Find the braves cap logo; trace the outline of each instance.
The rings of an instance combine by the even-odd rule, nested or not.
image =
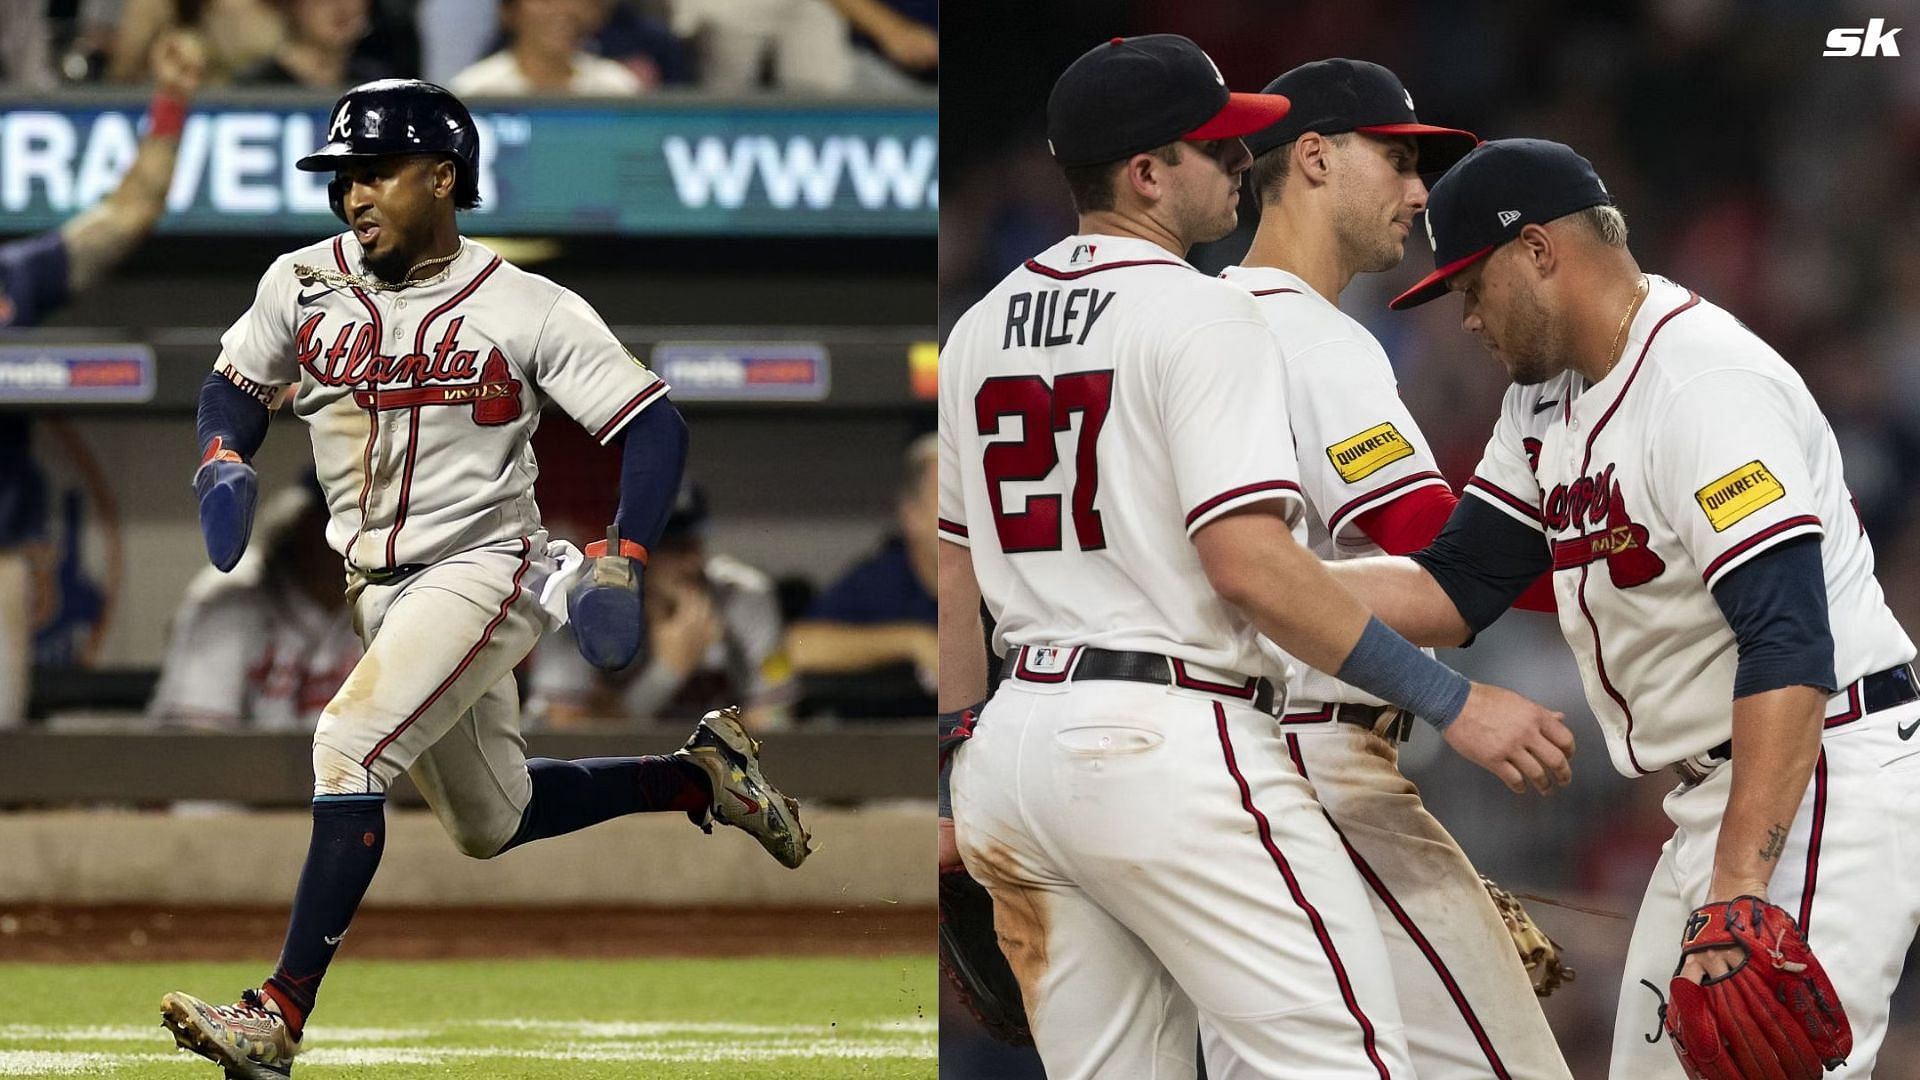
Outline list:
[[[1414,111],[1415,107],[1410,91],[1403,89],[1403,96],[1406,104],[1409,111]]]
[[[1214,78],[1218,84],[1225,86],[1226,84],[1223,76],[1218,68],[1216,63],[1208,55],[1203,52],[1202,54],[1206,59],[1213,71]]]
[[[351,116],[349,107],[343,105],[335,115],[329,129],[328,141],[343,140],[349,135]]]
[[[1433,211],[1429,208],[1423,216],[1426,231],[1430,246],[1437,255],[1438,248],[1434,233],[1433,216]]]

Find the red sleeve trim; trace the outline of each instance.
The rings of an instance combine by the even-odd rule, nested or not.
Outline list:
[[[1186,515],[1185,522],[1190,529],[1198,519],[1225,503],[1257,493],[1271,491],[1289,491],[1299,495],[1301,488],[1296,482],[1285,480],[1272,480],[1242,486],[1234,488],[1208,499],[1197,506]]]
[[[965,525],[941,517],[938,521],[939,531],[961,538],[969,538],[969,532]]]
[[[1347,502],[1328,517],[1328,534],[1337,536],[1350,517],[1359,514],[1358,527],[1379,546],[1393,554],[1405,554],[1425,546],[1432,540],[1458,500],[1439,472],[1430,470],[1403,477]],[[1436,525],[1424,536],[1408,535],[1407,527],[1415,524],[1426,525],[1426,520],[1413,517],[1426,511],[1437,501],[1445,503]],[[1371,509],[1367,505],[1407,488],[1412,488]],[[1410,545],[1401,550],[1388,540],[1397,540]]]
[[[656,381],[638,393],[628,402],[605,424],[594,433],[595,440],[603,443],[616,432],[625,420],[643,404],[668,388],[664,381]]]
[[[1536,523],[1541,522],[1541,514],[1538,507],[1530,504],[1523,499],[1477,476],[1473,476],[1466,482],[1465,487],[1481,491],[1517,511]]]
[[[1822,527],[1820,519],[1814,515],[1799,515],[1776,523],[1758,532],[1735,545],[1710,562],[1702,573],[1703,582],[1710,583],[1717,573],[1731,562],[1772,540],[1792,531],[1809,527],[1819,531]]]

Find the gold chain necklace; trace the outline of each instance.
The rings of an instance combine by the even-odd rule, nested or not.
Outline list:
[[[1636,285],[1633,298],[1622,317],[1611,342],[1608,364],[1602,376],[1602,381],[1609,375],[1618,362],[1626,333],[1632,318],[1637,311],[1649,286],[1647,278],[1642,274]]]
[[[448,278],[452,268],[450,264],[464,251],[464,237],[456,250],[448,255],[423,260],[410,268],[403,280],[397,283],[390,283],[354,274],[297,263],[292,269],[303,284],[317,280],[335,286],[354,287],[378,291],[396,291],[407,288],[416,288],[436,284]],[[436,274],[415,280],[413,275],[424,268],[446,263]]]

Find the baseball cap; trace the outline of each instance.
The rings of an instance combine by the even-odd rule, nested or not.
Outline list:
[[[1274,123],[1287,113],[1287,98],[1272,94],[1230,93],[1216,65],[1198,45],[1182,35],[1158,34],[1128,38],[1116,37],[1078,57],[1057,79],[1047,104],[1048,146],[1061,166],[1089,165],[1121,160],[1175,141],[1240,137]]]
[[[1524,225],[1545,223],[1597,205],[1612,205],[1611,197],[1590,162],[1564,144],[1534,139],[1510,139],[1485,142],[1469,153],[1432,186],[1424,215],[1437,269],[1388,304],[1395,311],[1420,305],[1445,293],[1447,279],[1486,258],[1493,250],[1517,237]]]
[[[1287,96],[1293,106],[1283,119],[1245,138],[1249,151],[1256,156],[1290,142],[1310,131],[1328,135],[1355,131],[1378,136],[1411,135],[1419,146],[1419,170],[1424,173],[1442,172],[1472,150],[1479,140],[1470,132],[1420,123],[1416,118],[1411,94],[1391,70],[1370,62],[1333,57],[1301,65],[1276,78],[1263,92]]]

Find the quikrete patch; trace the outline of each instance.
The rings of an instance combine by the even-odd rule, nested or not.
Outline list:
[[[1755,511],[1784,497],[1784,487],[1759,460],[1754,460],[1711,482],[1696,492],[1696,499],[1716,532],[1723,531]]]
[[[1415,449],[1390,421],[1367,429],[1347,439],[1327,447],[1326,451],[1335,469],[1345,482],[1354,483],[1391,463],[1412,455]]]

